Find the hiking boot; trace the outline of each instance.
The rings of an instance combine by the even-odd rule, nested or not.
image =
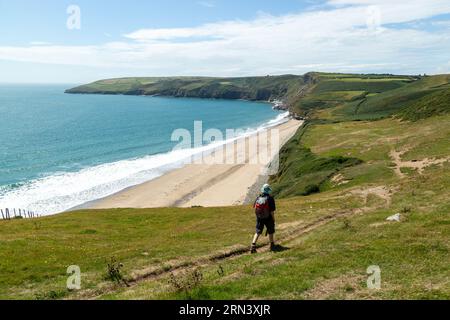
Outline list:
[[[256,254],[257,253],[257,249],[256,245],[252,245],[251,248],[251,254]]]
[[[277,247],[278,246],[274,243],[271,243],[270,246],[270,251],[272,251],[272,252],[276,251]]]

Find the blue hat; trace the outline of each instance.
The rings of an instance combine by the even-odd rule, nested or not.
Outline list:
[[[262,187],[261,192],[264,194],[268,194],[269,196],[272,192],[273,191],[269,184],[266,184]]]

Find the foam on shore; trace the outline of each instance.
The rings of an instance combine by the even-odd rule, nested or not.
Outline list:
[[[249,128],[241,135],[224,141],[220,141],[203,147],[172,151],[166,153],[119,161],[85,168],[77,172],[61,172],[52,174],[48,176],[30,181],[16,188],[0,190],[0,208],[20,208],[30,210],[42,215],[49,215],[56,214],[95,200],[107,197],[128,188],[157,178],[170,171],[181,167],[194,156],[212,152],[215,149],[240,138],[254,134],[262,130],[279,125],[288,121],[289,111],[280,115],[257,128]]]

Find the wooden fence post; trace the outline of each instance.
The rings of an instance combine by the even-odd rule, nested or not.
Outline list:
[[[0,220],[9,220],[19,218],[25,219],[30,218],[28,219],[38,218],[41,216],[33,211],[23,209],[9,208],[3,208],[5,209],[0,209],[1,217],[0,215]]]

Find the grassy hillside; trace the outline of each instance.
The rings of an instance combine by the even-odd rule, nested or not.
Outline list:
[[[396,116],[404,120],[408,120],[415,121],[426,118],[436,115],[442,115],[450,112],[450,87],[440,90],[431,90],[431,92],[426,94],[421,98],[416,100],[402,108],[396,113]]]
[[[278,174],[271,179],[278,196],[286,197],[304,195],[327,190],[333,177],[340,176],[340,172],[351,167],[359,168],[361,163],[367,163],[368,159],[360,158],[355,153],[345,153],[341,152],[322,155],[315,153],[313,148],[324,140],[327,133],[319,132],[314,135],[318,138],[311,144],[305,143],[312,130],[336,123],[334,133],[344,132],[342,122],[351,128],[351,121],[386,119],[392,116],[396,119],[406,121],[416,121],[450,113],[450,75],[442,75],[422,78],[418,80],[388,76],[362,76],[358,78],[354,75],[315,74],[315,88],[299,102],[304,104],[303,100],[316,102],[325,95],[336,99],[322,100],[323,106],[314,108],[309,111],[312,118],[281,151],[281,165]],[[346,88],[339,86],[337,91],[333,91],[338,81],[342,84],[348,83],[348,90],[361,89],[358,85],[371,83],[374,87],[377,83],[382,84],[378,89],[382,92],[370,94],[367,90],[358,96],[354,95],[354,91],[348,91],[351,98],[336,100],[343,97],[341,89]],[[359,132],[351,130],[352,135],[348,139],[355,144],[359,139]],[[336,137],[331,138],[338,146],[342,143]],[[396,83],[397,89],[391,89],[392,83]],[[377,122],[377,126],[382,122]]]
[[[408,76],[386,75],[368,75],[346,74],[311,73],[307,74],[310,80],[310,86],[306,95],[297,99],[296,103],[293,104],[292,110],[296,113],[306,116],[314,114],[317,110],[333,108],[340,106],[358,106],[364,101],[373,96],[405,87],[417,81],[418,77]]]
[[[240,78],[217,78],[195,77],[153,78],[129,78],[102,80],[90,84],[77,87],[66,91],[68,93],[88,93],[111,94],[144,95],[156,95],[182,97],[216,98],[231,99],[262,100],[284,99],[289,100],[289,97],[294,96],[304,84],[304,80],[302,76],[286,75],[284,76],[250,77]]]
[[[277,175],[272,177],[270,181],[274,189],[274,196],[281,197],[305,196],[323,191],[327,189],[327,182],[338,173],[345,168],[355,166],[361,164],[362,160],[354,158],[338,155],[323,157],[313,153],[310,148],[303,145],[302,140],[305,133],[316,123],[312,121],[298,131],[296,135],[283,148],[280,155],[280,162],[281,166]]]
[[[68,93],[145,95],[160,95],[165,96],[257,100],[280,100],[294,113],[304,117],[310,117],[317,114],[318,109],[330,113],[329,119],[337,120],[361,120],[378,119],[390,116],[397,113],[406,119],[420,118],[427,114],[434,114],[434,111],[424,111],[433,108],[438,108],[441,114],[448,112],[448,90],[450,90],[450,75],[444,75],[427,77],[395,75],[355,74],[340,74],[311,72],[301,76],[292,75],[257,77],[226,78],[190,77],[148,78],[126,78],[102,80],[67,90]],[[443,103],[439,107],[424,106],[431,101]],[[412,114],[419,111],[423,115],[417,117]]]
[[[441,75],[437,76],[424,77],[417,80],[412,79],[385,81],[379,82],[384,84],[376,89],[379,91],[370,91],[368,87],[363,94],[354,99],[345,101],[341,100],[334,103],[328,103],[320,109],[326,109],[320,115],[321,118],[326,118],[336,120],[364,120],[379,119],[395,115],[408,120],[423,118],[437,114],[444,114],[450,112],[450,101],[448,92],[450,88],[450,75]],[[355,86],[353,80],[348,88],[353,90],[359,86]],[[319,94],[314,91],[308,99],[312,99]],[[395,83],[396,88],[390,85],[383,86],[391,82]],[[302,108],[302,101],[298,107]]]

